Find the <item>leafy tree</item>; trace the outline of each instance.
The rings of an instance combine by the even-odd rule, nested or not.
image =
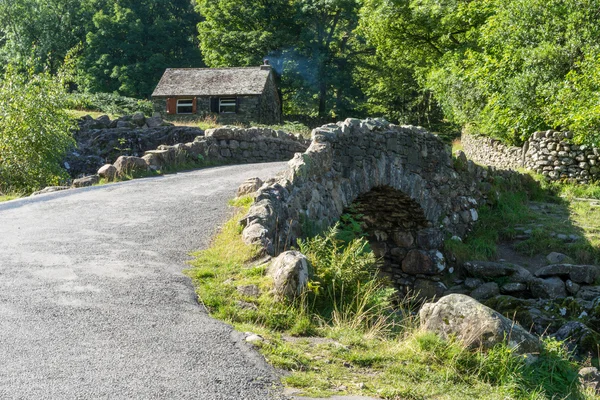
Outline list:
[[[0,1],[0,57],[1,65],[14,64],[27,64],[31,59],[35,60],[35,68],[40,72],[42,68],[49,67],[53,72],[57,72],[69,50],[85,39],[86,29],[93,13],[89,6],[89,2],[77,0],[11,0],[9,1]]]
[[[494,1],[495,11],[480,29],[476,46],[460,54],[446,54],[444,61],[431,71],[428,81],[449,116],[455,121],[474,131],[490,135],[518,144],[528,137],[533,131],[551,128],[575,130],[577,141],[598,141],[598,99],[600,88],[598,77],[599,29],[597,22],[600,1],[596,0],[535,0],[531,1],[519,0]]]
[[[80,81],[85,88],[97,92],[118,92],[123,95],[135,97],[148,97],[152,92],[156,84],[167,67],[189,67],[201,65],[201,56],[195,39],[196,25],[199,21],[199,15],[194,11],[193,4],[188,0],[91,0],[98,10],[93,17],[93,26],[87,34],[80,67],[83,72]]]
[[[197,8],[204,19],[199,25],[200,44],[207,63],[210,67],[256,65],[265,57],[269,58],[280,76],[287,113],[304,113],[316,115],[322,119],[332,116],[343,116],[355,107],[355,99],[360,98],[361,92],[354,89],[353,74],[357,57],[356,49],[361,46],[354,33],[358,22],[359,1],[353,0],[201,0]]]
[[[428,84],[427,78],[431,70],[444,61],[445,57],[453,57],[475,46],[480,27],[493,10],[490,2],[486,0],[466,1],[462,0],[365,0],[361,13],[360,31],[366,38],[368,45],[375,49],[375,53],[366,55],[361,77],[364,92],[368,95],[368,102],[365,107],[370,113],[381,113],[395,120],[432,127],[438,126],[444,116],[436,101]]]
[[[60,163],[65,153],[74,143],[71,133],[75,123],[64,111],[66,93],[62,82],[48,73],[19,73],[13,66],[8,66],[0,83],[0,192],[23,191],[29,192],[47,185],[58,185],[67,175]]]

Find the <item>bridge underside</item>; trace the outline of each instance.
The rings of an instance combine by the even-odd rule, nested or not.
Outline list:
[[[344,211],[360,223],[374,252],[380,260],[380,270],[394,285],[403,296],[416,289],[425,297],[441,296],[446,288],[440,282],[442,276],[446,271],[446,265],[440,251],[443,245],[443,233],[428,221],[420,205],[400,191],[388,186],[374,187],[370,192],[361,195]]]

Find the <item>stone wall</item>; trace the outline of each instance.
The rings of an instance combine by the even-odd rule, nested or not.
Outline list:
[[[581,183],[587,183],[600,180],[600,168],[598,164],[600,157],[600,149],[585,145],[576,145],[569,142],[572,137],[569,132],[545,131],[534,133],[522,148],[505,146],[493,139],[463,134],[462,141],[465,152],[470,158],[479,163],[505,169],[525,168],[534,172],[544,175],[547,179],[557,181],[567,181]]]
[[[94,119],[88,115],[79,120],[79,128],[73,135],[77,146],[69,152],[63,160],[63,164],[72,178],[93,174],[103,165],[109,162],[113,162],[121,155],[141,157],[148,150],[155,149],[160,145],[172,145],[182,142],[192,141],[198,136],[204,135],[204,131],[198,128],[174,126],[170,123],[166,123],[159,117],[146,118],[143,114],[138,113],[132,116],[123,116],[113,120],[105,115]]]
[[[523,148],[512,146],[507,146],[498,140],[487,137],[463,134],[461,140],[464,151],[468,157],[478,163],[485,165],[491,165],[503,169],[511,169],[515,170],[524,167],[524,159]]]
[[[164,145],[155,150],[147,151],[143,157],[151,168],[160,169],[173,166],[178,163],[187,162],[199,162],[225,164],[241,164],[280,161],[284,161],[292,159],[296,153],[303,153],[309,145],[306,140],[288,133],[265,128],[248,128],[222,127],[205,131],[203,136],[197,136],[193,142],[181,143],[171,146]]]
[[[448,147],[435,136],[421,128],[410,126],[397,126],[381,120],[363,120],[350,119],[336,124],[326,125],[313,131],[311,145],[305,153],[296,155],[289,163],[288,169],[262,187],[258,192],[254,203],[244,221],[243,237],[246,243],[259,244],[270,254],[275,255],[290,248],[300,238],[316,230],[330,226],[345,212],[355,212],[362,215],[361,219],[375,252],[386,260],[383,269],[400,289],[419,287],[425,296],[440,295],[446,288],[440,281],[440,275],[446,272],[446,262],[439,250],[446,235],[465,236],[478,218],[477,207],[487,199],[486,182],[488,171],[463,158],[454,163]]]

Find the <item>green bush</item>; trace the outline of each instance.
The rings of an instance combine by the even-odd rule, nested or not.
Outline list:
[[[71,132],[74,127],[74,122],[65,111],[65,89],[60,79],[47,73],[35,74],[33,72],[21,73],[9,65],[0,83],[0,192],[30,192],[48,185],[56,185],[68,177],[66,172],[60,164],[65,153],[74,143]]]
[[[132,98],[109,93],[72,93],[68,95],[68,108],[72,109],[93,111],[97,111],[115,115],[129,115],[137,112],[141,112],[148,116],[153,114],[153,107],[151,101]]]
[[[382,279],[377,276],[376,257],[368,247],[366,239],[359,237],[347,242],[340,239],[339,223],[320,235],[299,242],[300,251],[310,260],[314,274],[313,280],[309,284],[308,302],[310,311],[328,320],[333,320],[334,324],[351,324],[353,328],[370,329],[390,307],[395,290],[388,287]]]

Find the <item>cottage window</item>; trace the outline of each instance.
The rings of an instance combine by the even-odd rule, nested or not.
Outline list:
[[[219,113],[236,113],[237,109],[237,99],[235,98],[220,98],[219,103]]]
[[[177,114],[193,114],[193,99],[178,99],[177,102]]]

